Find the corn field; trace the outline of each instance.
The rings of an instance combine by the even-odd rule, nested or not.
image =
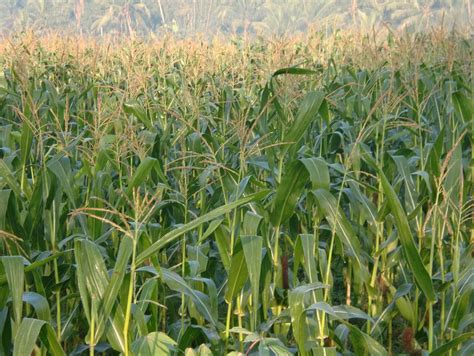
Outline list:
[[[0,355],[348,355],[468,355],[474,353],[474,252],[472,180],[472,41],[461,35],[434,30],[427,34],[389,34],[379,37],[341,31],[330,35],[315,33],[296,37],[205,42],[169,38],[153,41],[106,41],[25,35],[3,40],[0,45],[0,328]]]

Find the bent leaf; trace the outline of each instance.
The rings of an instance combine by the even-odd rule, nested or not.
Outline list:
[[[405,254],[405,258],[413,274],[417,284],[429,301],[434,302],[436,298],[431,278],[422,261],[416,246],[408,223],[408,219],[394,190],[388,181],[385,175],[381,169],[379,169],[379,174],[384,192],[387,198],[390,209],[395,219],[395,223],[398,230],[398,235]]]

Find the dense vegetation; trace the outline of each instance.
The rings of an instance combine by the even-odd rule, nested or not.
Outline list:
[[[0,45],[0,195],[0,355],[56,354],[115,353],[149,355],[185,352],[190,356],[239,352],[250,354],[326,354],[347,353],[381,355],[391,353],[419,354],[426,349],[436,355],[472,352],[474,273],[472,237],[472,81],[470,75],[471,43],[459,36],[434,31],[428,35],[391,35],[383,39],[342,32],[328,38],[318,33],[299,38],[246,42],[239,40],[207,44],[190,41],[96,43],[91,40],[21,37]]]
[[[266,0],[1,0],[0,5],[0,32],[13,32],[31,28],[45,32],[52,30],[91,35],[134,35],[161,36],[168,31],[180,36],[187,36],[198,33],[206,35],[213,35],[217,32],[226,34],[291,33],[298,31],[305,31],[314,26],[324,30],[351,27],[370,29],[381,24],[396,28],[419,30],[426,30],[432,26],[444,24],[448,28],[455,26],[459,28],[471,27],[472,21],[472,0]]]

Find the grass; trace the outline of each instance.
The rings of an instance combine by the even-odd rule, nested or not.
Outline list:
[[[472,305],[473,290],[472,110],[471,42],[456,34],[435,30],[428,34],[390,34],[370,36],[342,31],[327,37],[318,33],[298,37],[206,42],[165,38],[157,42],[99,41],[51,36],[39,38],[26,34],[0,43],[0,195],[0,354],[184,354],[269,354],[332,355],[350,352],[357,354],[466,354],[473,348]]]

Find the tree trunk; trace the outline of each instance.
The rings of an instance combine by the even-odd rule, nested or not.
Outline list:
[[[161,18],[162,20],[162,24],[165,25],[166,25],[166,22],[164,14],[161,0],[157,0],[158,2],[159,9]]]
[[[356,14],[358,7],[357,0],[352,0],[351,5],[351,13],[354,26],[356,23]]]

